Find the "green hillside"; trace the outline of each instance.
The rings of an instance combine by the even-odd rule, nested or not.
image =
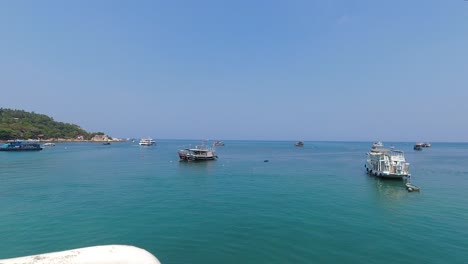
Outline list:
[[[88,139],[98,133],[90,133],[79,127],[78,125],[54,121],[51,117],[41,114],[37,114],[33,112],[28,112],[21,110],[17,110],[0,108],[0,140],[23,139],[50,139],[54,138],[75,139],[78,135],[82,135],[84,139]]]

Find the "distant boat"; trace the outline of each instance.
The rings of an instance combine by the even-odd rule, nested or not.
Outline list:
[[[55,146],[55,143],[51,142],[49,142],[44,144],[42,145],[44,146],[48,146],[46,147],[51,146]]]
[[[101,143],[104,145],[110,145],[112,144],[108,141],[106,142]]]
[[[384,146],[382,142],[380,141],[376,141],[378,142],[374,142],[371,148],[374,149],[382,148]]]
[[[153,146],[156,142],[151,138],[142,138],[139,143],[140,146]]]
[[[426,142],[422,144],[422,147],[427,148],[431,147],[431,143]]]
[[[18,140],[14,140],[16,141],[9,142],[0,146],[0,151],[39,151],[43,149],[39,143],[34,141],[28,141],[26,142]]]
[[[421,151],[424,146],[424,143],[416,143],[413,148],[414,150]]]
[[[216,141],[212,144],[215,146],[224,146],[225,145],[223,141]]]
[[[298,147],[303,147],[304,146],[304,142],[303,141],[299,141],[295,143],[295,146]]]
[[[180,160],[189,161],[199,161],[214,160],[218,157],[215,152],[214,147],[207,147],[207,146],[203,144],[204,145],[195,146],[195,148],[187,148],[179,150],[178,153]]]

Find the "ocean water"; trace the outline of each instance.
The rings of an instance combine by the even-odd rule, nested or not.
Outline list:
[[[151,252],[163,263],[376,263],[468,263],[468,143],[433,143],[432,147],[419,152],[413,151],[411,143],[383,142],[405,151],[407,161],[411,163],[412,183],[422,188],[420,193],[407,193],[401,180],[383,180],[365,175],[364,164],[371,142],[306,142],[303,148],[294,147],[292,142],[270,141],[225,141],[226,146],[217,148],[219,160],[206,162],[178,162],[177,150],[181,147],[197,141],[159,140],[155,147],[140,147],[132,143],[114,143],[109,146],[94,143],[61,143],[40,152],[0,153],[0,259],[106,244],[126,244],[141,247]]]

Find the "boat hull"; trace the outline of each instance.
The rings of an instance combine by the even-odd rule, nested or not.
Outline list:
[[[180,160],[185,161],[203,161],[214,160],[218,157],[216,156],[206,157],[192,156],[194,155],[180,154],[179,152],[179,156]]]
[[[0,151],[11,151],[15,152],[20,151],[39,151],[43,149],[39,143],[33,142],[13,141],[14,142],[9,142],[0,146]]]
[[[410,177],[410,174],[403,174],[391,173],[383,171],[373,170],[368,168],[366,164],[366,171],[369,175],[381,178],[398,179],[407,178],[405,177]]]
[[[4,149],[0,148],[0,151],[6,151],[15,152],[32,151],[39,151],[43,149],[42,147],[40,148],[16,148],[6,149],[6,148]]]
[[[214,160],[218,157],[214,154],[206,155],[196,155],[182,151],[178,153],[178,154],[181,161],[201,161]]]

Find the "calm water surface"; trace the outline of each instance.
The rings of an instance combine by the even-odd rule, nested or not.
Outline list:
[[[156,147],[140,147],[134,143],[114,143],[109,146],[90,143],[64,143],[33,153],[0,153],[0,259],[105,244],[129,244],[143,248],[154,254],[164,263],[440,263],[468,263],[468,144],[434,143],[432,147],[419,152],[413,151],[410,143],[387,143],[405,151],[407,160],[410,164],[414,184],[422,188],[421,193],[408,193],[400,180],[380,180],[366,175],[363,167],[371,142],[358,143],[346,142],[306,142],[303,148],[293,147],[294,142],[242,141],[226,141],[226,146],[217,148],[219,157],[217,161],[198,163],[178,162],[177,149],[194,141],[160,140]]]

